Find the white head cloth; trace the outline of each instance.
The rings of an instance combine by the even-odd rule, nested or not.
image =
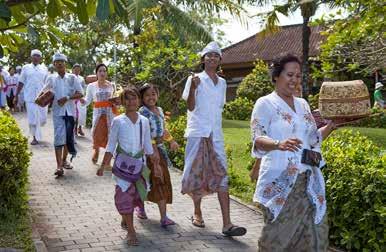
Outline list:
[[[16,70],[21,70],[23,68],[20,66],[16,66]]]
[[[216,42],[213,41],[211,42],[200,52],[200,56],[202,57],[209,53],[213,53],[212,52],[216,53],[220,55],[221,58],[222,54],[221,50],[219,46]]]
[[[59,53],[55,53],[53,57],[53,62],[63,60],[61,61],[66,61],[67,63],[67,58],[64,54],[57,52]]]
[[[37,49],[33,49],[31,52],[31,56],[38,55],[41,57],[42,56],[42,52],[41,51]]]
[[[375,89],[379,89],[383,87],[383,84],[381,82],[377,82],[375,85]]]

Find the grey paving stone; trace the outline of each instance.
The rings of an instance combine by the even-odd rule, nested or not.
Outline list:
[[[235,224],[244,224],[248,230],[247,236],[233,239],[224,238],[221,234],[222,225],[220,207],[216,195],[209,196],[203,199],[202,205],[203,215],[206,225],[204,229],[194,227],[188,219],[193,214],[193,204],[191,198],[180,193],[181,187],[180,183],[181,173],[170,169],[173,187],[173,204],[168,206],[168,216],[178,224],[165,229],[160,227],[158,206],[147,201],[145,205],[149,219],[139,221],[136,217],[134,221],[140,243],[138,247],[128,247],[125,240],[126,234],[120,227],[121,218],[115,209],[114,200],[114,184],[111,178],[111,172],[99,178],[95,174],[98,167],[91,162],[92,144],[89,130],[85,131],[87,137],[77,138],[78,156],[73,160],[74,170],[65,170],[65,176],[56,180],[54,174],[56,166],[53,144],[52,114],[48,114],[49,119],[43,130],[43,140],[40,145],[30,147],[33,154],[29,169],[30,186],[29,190],[30,200],[34,224],[38,227],[38,231],[50,252],[61,251],[136,251],[222,251],[228,249],[232,251],[256,251],[258,236],[260,235],[263,222],[260,214],[234,201],[230,202],[232,219]],[[26,136],[28,135],[28,127],[26,114],[16,114],[15,118]],[[103,156],[102,149],[99,162]]]

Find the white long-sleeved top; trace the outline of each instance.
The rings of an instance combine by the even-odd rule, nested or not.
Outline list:
[[[314,167],[301,163],[301,157],[303,149],[311,149],[314,151],[320,152],[322,137],[316,126],[315,121],[311,113],[309,105],[304,99],[294,97],[295,111],[291,109],[283,99],[279,97],[277,93],[274,92],[266,96],[259,98],[256,102],[252,114],[251,122],[252,140],[253,144],[252,151],[252,156],[256,158],[262,158],[258,180],[253,200],[262,204],[270,210],[275,220],[283,207],[292,188],[299,174],[307,171],[311,172],[310,178],[307,185],[307,192],[315,206],[316,212],[314,223],[320,223],[326,211],[325,183],[319,167]],[[255,148],[255,141],[259,138],[267,138],[281,141],[290,138],[295,138],[299,139],[303,142],[301,150],[295,152],[275,150],[267,152]]]

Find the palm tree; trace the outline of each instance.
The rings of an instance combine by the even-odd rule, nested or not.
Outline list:
[[[189,8],[198,7],[209,12],[217,12],[226,10],[236,15],[240,14],[241,8],[238,4],[243,0],[86,0],[6,0],[0,2],[0,34],[0,39],[7,42],[5,45],[0,45],[0,59],[3,55],[3,46],[7,51],[12,50],[12,46],[19,43],[21,38],[16,32],[27,30],[26,27],[30,26],[32,19],[37,15],[47,15],[49,18],[54,19],[71,13],[76,15],[82,24],[87,24],[90,18],[95,16],[100,20],[106,20],[112,15],[118,16],[129,28],[133,30],[134,35],[139,34],[141,30],[141,24],[145,11],[150,8],[160,7],[162,17],[177,31],[203,41],[208,41],[212,39],[211,35],[200,25],[199,21],[193,20],[190,16],[186,14],[182,8],[187,7]],[[65,6],[66,12],[62,11]]]
[[[277,31],[279,29],[278,24],[278,13],[288,16],[299,9],[303,18],[302,29],[302,81],[303,91],[306,98],[309,93],[308,87],[309,73],[309,49],[310,35],[311,31],[309,25],[310,20],[320,6],[327,4],[331,9],[337,6],[337,1],[319,0],[287,0],[284,4],[273,5],[274,9],[273,10],[263,14],[265,17],[266,23],[265,30],[264,34]],[[268,4],[274,4],[276,1],[271,1],[261,0],[253,1],[253,0],[249,2],[254,2],[261,6],[264,6]]]

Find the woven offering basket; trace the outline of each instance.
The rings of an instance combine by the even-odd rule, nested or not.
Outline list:
[[[352,120],[362,118],[370,115],[371,111],[370,98],[368,90],[366,86],[362,80],[352,80],[354,81],[330,82],[324,82],[321,87],[319,95],[319,109],[321,116],[325,119],[345,119]]]
[[[91,82],[96,82],[97,80],[97,76],[95,75],[90,75],[86,76],[85,80],[86,84],[93,83]]]

